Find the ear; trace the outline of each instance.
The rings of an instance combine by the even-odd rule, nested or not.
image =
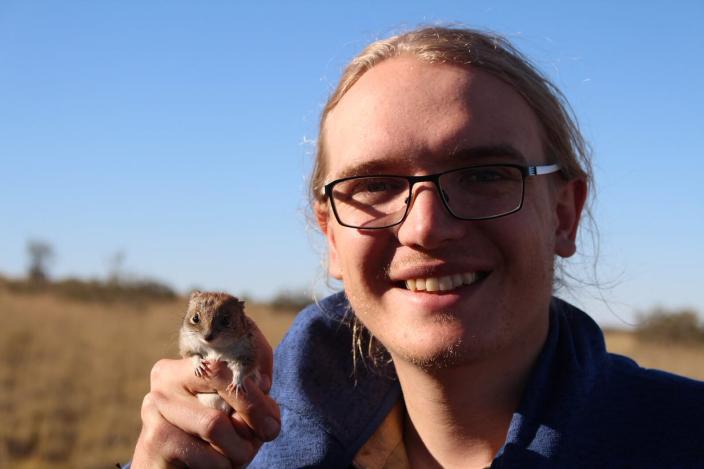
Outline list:
[[[193,290],[190,295],[189,297],[189,301],[194,299],[201,295],[202,292],[199,290]]]
[[[587,185],[585,180],[580,178],[571,180],[564,183],[557,189],[555,205],[556,212],[555,243],[555,254],[564,258],[572,256],[576,251],[576,237],[580,219],[587,195]]]
[[[342,272],[339,260],[338,252],[336,244],[334,232],[331,225],[329,208],[328,204],[320,201],[316,201],[314,207],[315,215],[319,226],[327,241],[328,253],[328,271],[331,276],[338,280],[342,280]]]

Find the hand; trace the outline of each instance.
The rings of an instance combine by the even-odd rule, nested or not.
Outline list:
[[[209,363],[209,375],[199,378],[194,375],[191,359],[171,360],[161,360],[154,365],[151,374],[151,389],[144,399],[141,412],[142,430],[137,443],[132,463],[132,469],[161,467],[218,468],[238,467],[251,461],[263,442],[273,440],[280,430],[280,412],[278,406],[267,394],[271,386],[273,359],[272,349],[255,325],[254,334],[261,377],[259,387],[248,377],[246,383],[247,393],[228,393],[226,389],[232,378],[231,371],[221,362]],[[194,395],[200,392],[211,392],[216,390],[223,399],[236,410],[231,417],[221,411],[209,408],[200,403]]]

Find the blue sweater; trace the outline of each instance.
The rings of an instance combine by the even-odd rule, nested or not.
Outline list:
[[[495,458],[491,468],[573,467],[622,468],[664,467],[704,468],[704,383],[659,371],[642,369],[629,358],[607,353],[602,332],[589,316],[564,301],[554,298],[551,304],[549,334],[518,408],[513,415],[505,443]],[[264,445],[250,467],[348,467],[357,451],[371,436],[400,397],[400,384],[391,376],[362,369],[353,375],[350,330],[342,322],[351,309],[344,295],[340,292],[302,311],[276,352],[272,394],[282,410],[282,429],[278,439]]]

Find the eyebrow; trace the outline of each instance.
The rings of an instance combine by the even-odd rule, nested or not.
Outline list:
[[[501,144],[497,145],[493,145],[465,148],[461,148],[451,153],[450,158],[454,160],[456,158],[462,160],[486,160],[479,163],[484,165],[489,159],[491,163],[512,163],[524,165],[528,164],[527,158],[519,150],[512,146],[507,144]]]
[[[528,163],[526,158],[521,152],[511,145],[499,144],[501,145],[488,145],[465,148],[459,148],[449,153],[449,162],[459,161],[473,165],[511,163],[526,166]],[[398,175],[397,168],[403,166],[410,159],[393,157],[369,161],[354,165],[345,168],[331,180],[341,179],[349,177],[375,175]]]

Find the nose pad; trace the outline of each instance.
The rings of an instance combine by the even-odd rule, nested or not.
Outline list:
[[[448,209],[447,202],[450,196],[434,184],[426,185],[427,181],[423,186],[418,186],[407,201],[408,204],[406,218],[398,227],[397,238],[402,245],[413,246],[424,249],[435,249],[447,242],[461,238],[465,234],[466,225],[458,222]],[[427,192],[423,198],[421,192]]]
[[[414,188],[409,197],[405,198],[405,202],[408,206],[407,210],[410,212],[418,199],[423,192],[429,192],[428,196],[432,198],[437,197],[437,198],[433,203],[439,203],[439,207],[435,208],[446,211],[445,205],[449,199],[446,193],[435,184],[431,183],[427,185],[419,185]]]
[[[432,186],[435,190],[433,191],[430,187],[426,187],[423,189],[423,186],[416,186],[409,196],[404,201],[405,205],[409,205],[419,196],[418,188],[422,190],[430,190],[432,192],[436,192],[439,196],[441,203],[445,206],[449,203],[450,199],[448,194],[437,184],[432,184]],[[409,207],[408,210],[409,210],[413,207]]]

